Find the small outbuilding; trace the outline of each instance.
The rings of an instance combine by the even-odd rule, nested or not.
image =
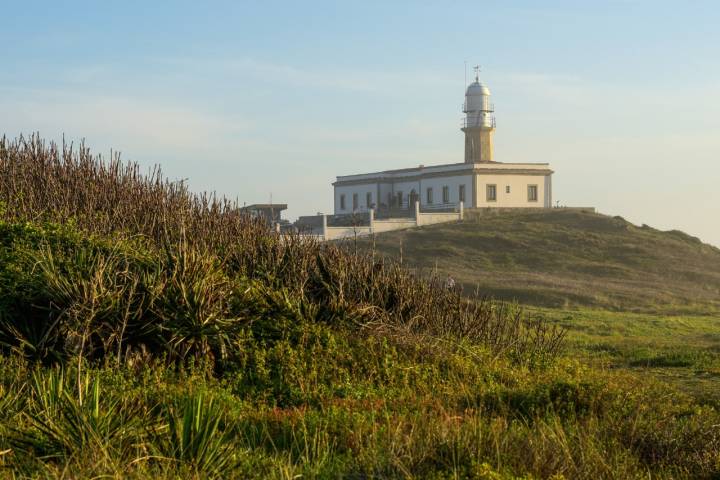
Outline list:
[[[253,204],[241,208],[241,212],[247,213],[253,217],[266,219],[265,220],[272,225],[285,223],[281,217],[281,212],[287,210],[287,204]]]

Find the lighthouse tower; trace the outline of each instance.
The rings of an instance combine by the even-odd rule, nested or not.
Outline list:
[[[465,116],[461,130],[465,133],[465,163],[493,162],[493,134],[496,126],[493,106],[490,102],[490,91],[486,86],[479,82],[479,67],[475,66],[475,81],[467,87],[463,109]]]
[[[338,176],[334,184],[334,215],[348,215],[366,211],[372,220],[376,211],[390,214],[397,209],[407,209],[414,213],[418,224],[462,218],[464,208],[552,208],[552,171],[548,163],[500,163],[493,159],[493,138],[496,127],[489,89],[479,81],[479,67],[475,67],[474,83],[466,84],[465,99],[462,109],[464,113],[461,129],[465,137],[465,163],[454,163],[377,171],[369,173]],[[373,220],[371,231],[396,228],[395,226],[383,226],[381,220]],[[460,217],[448,214],[439,212],[455,209]],[[329,227],[322,232],[327,240],[333,228]],[[344,227],[337,227],[336,231],[345,231]]]

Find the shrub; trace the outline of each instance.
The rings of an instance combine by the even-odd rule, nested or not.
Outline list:
[[[63,463],[85,462],[94,464],[101,470],[122,471],[123,464],[117,461],[128,463],[135,458],[143,441],[143,428],[148,426],[140,406],[119,396],[114,392],[104,392],[97,377],[91,379],[88,374],[73,388],[60,368],[47,372],[34,372],[30,400],[22,414],[29,427],[12,429],[8,439],[16,454],[41,458]]]
[[[80,353],[91,358],[115,355],[119,360],[123,346],[134,348],[141,346],[182,359],[190,355],[228,359],[235,334],[248,322],[256,322],[252,332],[264,337],[284,323],[275,316],[354,326],[365,331],[401,337],[429,337],[476,342],[521,361],[537,362],[558,355],[564,332],[543,321],[528,321],[518,308],[481,298],[465,299],[436,280],[418,278],[396,264],[346,250],[343,245],[322,244],[296,236],[277,236],[263,224],[244,215],[235,205],[211,195],[192,195],[183,184],[166,181],[157,168],[145,177],[135,163],[122,164],[117,156],[107,163],[84,147],[47,145],[35,135],[29,139],[0,140],[0,200],[5,206],[2,213],[13,229],[23,221],[46,219],[62,226],[47,228],[53,236],[56,228],[72,231],[60,242],[44,238],[46,229],[38,229],[27,242],[31,261],[16,265],[32,295],[2,300],[20,305],[19,310],[0,309],[4,342],[32,357],[56,360],[70,353]],[[267,292],[249,299],[249,293]],[[6,252],[15,249],[4,241]]]
[[[155,447],[160,459],[169,459],[186,464],[194,474],[206,478],[221,478],[238,463],[238,453],[231,441],[232,436],[221,428],[230,428],[223,424],[223,412],[211,398],[205,398],[201,393],[193,397],[187,397],[179,401],[177,405],[171,405],[164,410],[164,417],[167,421],[167,435],[158,435]]]
[[[562,441],[547,441],[528,425],[563,411],[602,422],[591,387],[545,368],[560,352],[564,333],[542,321],[529,321],[518,307],[480,298],[465,298],[433,279],[416,276],[396,264],[352,251],[342,244],[322,244],[297,236],[277,236],[263,223],[243,215],[236,205],[212,195],[192,195],[182,183],[165,181],[158,168],[144,176],[137,165],[93,157],[84,146],[46,144],[35,135],[29,139],[0,140],[0,347],[0,363],[22,356],[34,373],[2,368],[2,405],[10,409],[0,428],[0,463],[25,476],[231,477],[235,475],[292,477],[371,476],[494,476],[507,473],[588,472],[568,467],[582,455]],[[556,435],[586,432],[579,423],[552,424]],[[548,448],[529,460],[527,436]],[[505,392],[494,397],[480,393],[495,389]],[[497,459],[501,452],[511,457],[505,464]],[[542,370],[553,378],[533,377]]]
[[[187,243],[182,243],[175,249],[166,251],[151,288],[151,300],[150,305],[151,321],[145,321],[145,331],[153,335],[157,335],[170,353],[184,359],[189,354],[199,357],[208,357],[224,359],[228,356],[228,350],[246,319],[236,316],[231,307],[237,288],[223,270],[214,256],[188,247]]]

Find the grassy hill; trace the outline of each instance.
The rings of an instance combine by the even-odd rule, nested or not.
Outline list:
[[[84,149],[59,148],[34,138],[12,142],[0,138],[0,478],[271,478],[587,479],[610,478],[717,478],[720,474],[720,397],[720,330],[714,317],[659,318],[649,315],[518,307],[497,301],[463,296],[398,266],[334,244],[278,235],[218,198],[190,193],[183,185],[140,174],[137,165],[100,161]],[[682,367],[684,382],[664,381]]]
[[[638,227],[620,218],[586,212],[560,209],[549,211],[475,215],[471,211],[463,223],[435,225],[411,230],[380,234],[374,240],[375,248],[382,254],[402,259],[405,265],[426,271],[436,271],[440,276],[450,275],[468,291],[477,288],[482,293],[505,299],[515,299],[522,303],[554,307],[588,306],[616,310],[708,313],[720,310],[720,250],[680,231],[659,231],[645,225]],[[361,242],[367,247],[370,240]]]

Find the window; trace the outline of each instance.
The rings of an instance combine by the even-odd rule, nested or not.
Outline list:
[[[356,211],[358,208],[358,194],[356,193],[354,193],[352,198],[353,206],[352,204],[353,211]]]
[[[433,189],[431,188],[427,188],[426,197],[426,202],[428,205],[433,204]]]
[[[443,204],[447,204],[450,203],[449,187],[447,186],[443,186],[442,191]]]
[[[397,205],[398,207],[402,207],[403,203],[403,193],[404,192],[400,191],[396,193],[397,197]]]
[[[460,184],[458,194],[460,203],[461,202],[465,202],[465,185],[461,185]]]
[[[538,199],[538,189],[537,185],[528,185],[528,201],[531,202],[536,202]]]
[[[486,200],[490,202],[493,202],[497,200],[497,198],[496,185],[492,184],[494,185],[486,185]]]
[[[511,188],[508,184],[506,187],[506,194],[510,194],[511,190]]]
[[[340,210],[345,210],[346,206],[346,199],[344,194],[341,194],[340,197]]]
[[[373,208],[372,201],[372,194],[371,192],[367,192],[366,195],[366,205],[367,209],[369,209]]]

